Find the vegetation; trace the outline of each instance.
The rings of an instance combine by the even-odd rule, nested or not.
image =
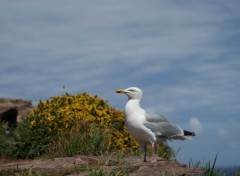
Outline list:
[[[211,162],[210,160],[208,163],[203,163],[199,161],[200,162],[194,163],[191,159],[188,165],[190,167],[199,168],[203,168],[204,174],[206,176],[226,176],[226,173],[221,169],[217,169],[216,167],[216,163],[218,155],[217,153],[212,163]],[[233,176],[238,176],[240,173],[240,169],[236,167],[236,171],[235,169]]]
[[[217,155],[216,155],[214,160],[212,165],[210,161],[206,164],[200,163],[202,162],[193,163],[192,159],[189,163],[189,167],[199,167],[204,169],[204,175],[209,176],[218,176],[223,175],[219,170],[215,170],[215,166],[217,158]]]
[[[75,95],[66,94],[61,96],[53,97],[45,101],[40,101],[31,113],[24,120],[15,131],[12,131],[11,136],[5,136],[3,130],[0,135],[0,156],[5,156],[13,158],[33,158],[43,156],[57,157],[58,156],[71,156],[79,154],[90,155],[97,155],[117,153],[134,154],[139,154],[139,146],[135,139],[127,132],[124,123],[124,113],[108,105],[108,102],[97,96],[92,96],[86,93],[83,93]],[[168,147],[164,145],[160,145],[158,155],[169,159],[172,155],[172,150]]]
[[[82,143],[77,144],[78,150],[77,154],[99,154],[110,151],[129,152],[128,150],[138,150],[139,147],[137,143],[127,132],[124,126],[124,115],[122,111],[115,109],[107,104],[107,102],[96,96],[91,96],[86,93],[75,95],[71,95],[67,94],[59,97],[51,97],[50,100],[44,101],[40,101],[37,106],[29,115],[7,141],[0,144],[2,149],[0,154],[4,154],[16,158],[32,158],[43,155],[52,143],[58,144],[56,148],[52,148],[54,152],[59,149],[61,142],[65,138],[71,137],[69,143],[71,143],[74,138],[81,136]],[[90,141],[91,149],[89,149],[88,144],[85,143]],[[96,151],[97,148],[100,151]]]

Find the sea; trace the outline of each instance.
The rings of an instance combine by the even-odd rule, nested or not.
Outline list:
[[[215,169],[216,171],[220,171],[220,173],[224,176],[240,176],[240,166],[222,166],[220,167],[216,167]]]

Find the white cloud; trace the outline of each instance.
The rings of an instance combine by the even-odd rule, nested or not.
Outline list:
[[[218,135],[222,138],[227,138],[229,135],[228,131],[225,129],[221,128],[220,130],[219,128]]]
[[[189,120],[189,124],[190,126],[197,135],[198,133],[198,135],[202,133],[203,130],[202,123],[199,121],[200,120],[195,117],[193,117]]]

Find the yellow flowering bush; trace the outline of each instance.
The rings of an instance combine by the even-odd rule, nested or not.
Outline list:
[[[104,137],[106,142],[109,149],[113,149],[122,152],[127,152],[128,149],[135,150],[139,148],[138,144],[135,139],[130,136],[126,129],[124,125],[124,114],[123,112],[112,107],[105,101],[97,96],[92,96],[86,93],[80,93],[82,94],[72,95],[67,94],[65,95],[56,97],[52,97],[46,101],[40,101],[34,109],[27,118],[28,124],[27,128],[32,131],[34,131],[36,135],[42,136],[44,138],[54,137],[62,134],[62,132],[70,131],[74,129],[82,128],[82,124],[87,124],[92,130],[104,132],[105,136]]]

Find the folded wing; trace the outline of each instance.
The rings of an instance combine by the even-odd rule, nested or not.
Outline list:
[[[166,117],[160,115],[152,114],[148,114],[150,113],[146,114],[146,121],[144,124],[145,126],[151,130],[155,134],[157,138],[165,140],[166,139],[170,140],[173,139],[177,139],[182,140],[188,139],[192,138],[189,136],[185,136],[184,134],[184,130],[179,127],[179,126],[172,124],[167,121]]]
[[[146,120],[149,122],[162,122],[167,121],[166,117],[162,115],[147,113],[146,114]]]

